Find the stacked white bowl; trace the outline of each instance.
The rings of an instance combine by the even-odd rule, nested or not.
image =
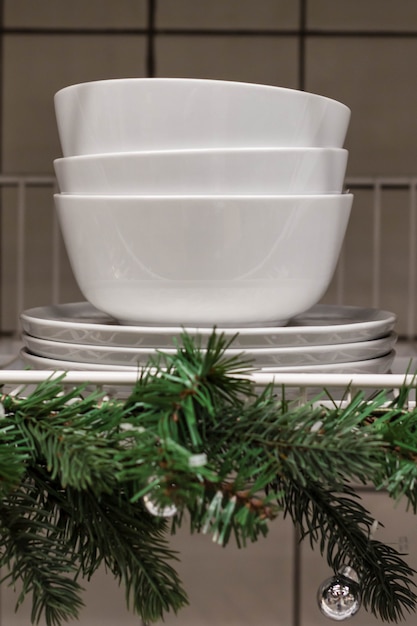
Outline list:
[[[351,211],[353,196],[343,191],[348,154],[343,147],[351,113],[345,105],[322,96],[278,87],[211,80],[177,79],[121,79],[78,84],[60,90],[54,98],[63,156],[54,162],[60,191],[54,199],[72,270],[86,301],[32,309],[22,313],[23,361],[40,369],[96,369],[134,371],[147,364],[158,349],[172,354],[173,342],[185,330],[205,346],[215,325],[234,346],[226,348],[229,356],[245,352],[256,366],[266,371],[383,373],[390,368],[395,352],[394,313],[358,307],[317,304],[329,285],[336,266]]]
[[[105,80],[68,86],[55,94],[55,108],[63,156],[54,162],[60,193],[55,196],[57,213],[74,275],[86,300],[122,324],[215,326],[283,325],[318,302],[330,283],[339,256],[351,210],[352,194],[342,193],[348,155],[343,146],[350,118],[350,109],[335,100],[305,92],[271,86],[214,80],[149,78]]]

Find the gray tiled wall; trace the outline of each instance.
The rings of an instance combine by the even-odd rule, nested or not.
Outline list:
[[[12,174],[53,174],[52,162],[60,153],[53,109],[53,93],[68,84],[103,78],[145,76],[194,76],[260,82],[308,90],[339,99],[352,108],[352,119],[346,144],[350,152],[348,176],[400,176],[417,174],[417,86],[415,63],[417,52],[417,4],[415,0],[188,0],[3,0],[2,50],[0,92],[1,172]],[[293,624],[291,586],[293,546],[291,529],[285,524],[272,531],[275,542],[252,547],[247,557],[225,552],[213,557],[213,547],[204,542],[190,542],[185,535],[177,541],[184,554],[183,573],[191,588],[192,607],[174,622],[197,625]],[[400,333],[406,316],[405,280],[406,253],[404,242],[409,236],[404,193],[394,191],[385,198],[383,208],[383,289],[380,305],[398,312]],[[372,250],[372,206],[369,192],[357,192],[346,244],[346,304],[370,305]],[[31,195],[27,243],[27,307],[49,303],[50,292],[46,284],[51,262],[48,246],[53,207],[49,191]],[[2,195],[1,236],[1,329],[12,329],[16,316],[12,303],[15,278],[13,256],[15,236],[11,192]],[[124,612],[121,595],[104,576],[92,585],[82,624],[134,624],[138,621]],[[302,597],[299,626],[316,626],[329,623],[315,609],[314,591],[327,571],[321,559],[303,548]],[[398,536],[415,533],[412,519],[392,513],[382,494],[370,498],[386,524],[386,540],[395,542]],[[26,612],[13,616],[13,596],[3,590],[1,626],[30,623]],[[81,298],[67,266],[62,277],[62,291],[65,301]],[[365,625],[374,623],[362,615],[356,622]],[[335,292],[332,286],[326,300],[332,301]]]
[[[3,0],[1,98],[1,172],[17,174],[53,174],[52,160],[61,155],[53,109],[53,95],[59,88],[73,83],[104,78],[144,76],[194,76],[258,82],[305,89],[339,99],[352,108],[352,118],[346,142],[349,153],[348,176],[415,176],[417,169],[417,84],[414,59],[417,53],[417,6],[414,0],[366,0],[360,3],[347,0],[212,0],[205,2],[190,0],[74,0]],[[348,257],[344,303],[370,305],[369,294],[371,247],[370,207],[363,194],[357,194],[346,242]],[[400,201],[392,197],[392,205],[383,224],[387,272],[379,306],[396,310],[399,316],[398,331],[404,333],[406,314],[404,248],[402,238],[407,225]],[[8,220],[2,229],[1,329],[13,328],[16,316],[5,286],[13,284],[13,228]],[[27,254],[36,258],[47,247],[41,215],[38,228],[31,228]],[[26,294],[25,306],[44,304],[49,294],[32,283],[32,290]],[[67,300],[81,297],[69,271],[62,280],[63,298]],[[334,284],[325,297],[326,302],[335,300]]]

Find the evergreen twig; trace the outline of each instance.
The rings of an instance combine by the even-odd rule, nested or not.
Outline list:
[[[147,622],[159,620],[169,610],[177,611],[188,602],[172,563],[177,559],[166,537],[189,519],[191,531],[209,533],[224,546],[234,537],[240,547],[265,535],[272,520],[288,515],[313,547],[317,546],[335,571],[349,563],[361,577],[364,606],[383,621],[398,621],[416,605],[412,570],[395,549],[375,540],[369,535],[374,520],[351,485],[370,483],[396,500],[402,496],[417,513],[417,410],[406,407],[410,389],[403,388],[396,399],[388,401],[383,391],[368,401],[360,392],[345,406],[323,404],[318,397],[310,401],[286,401],[284,391],[270,386],[261,394],[250,379],[251,365],[245,357],[227,358],[228,343],[214,331],[205,350],[185,333],[174,355],[158,354],[140,374],[128,400],[105,399],[100,392],[88,393],[84,387],[68,389],[64,378],[47,380],[25,396],[2,396],[0,420],[0,565],[9,570],[4,579],[21,588],[18,605],[27,594],[32,594],[32,622],[44,615],[48,626],[57,626],[69,618],[76,618],[81,607],[81,578],[89,579],[102,563],[125,588],[127,604]],[[150,514],[144,505],[144,495],[161,507],[174,504],[178,510],[171,523]]]

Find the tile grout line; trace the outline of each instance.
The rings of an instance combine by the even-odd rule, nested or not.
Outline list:
[[[147,10],[148,12],[146,34],[147,45],[146,58],[146,73],[147,77],[154,77],[155,75],[156,64],[155,51],[155,28],[157,5],[157,0],[148,0]]]

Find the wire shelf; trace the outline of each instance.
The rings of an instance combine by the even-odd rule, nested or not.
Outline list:
[[[379,307],[383,290],[383,278],[381,270],[381,259],[384,252],[381,234],[381,210],[383,193],[390,190],[404,190],[407,194],[407,214],[410,236],[405,245],[407,249],[407,266],[404,270],[407,305],[407,326],[405,339],[411,343],[417,335],[417,243],[414,234],[417,224],[417,177],[354,177],[346,179],[346,187],[350,191],[369,190],[372,195],[373,234],[370,272],[372,276],[372,289],[370,306]],[[7,293],[7,285],[1,285],[3,300],[15,297],[16,323],[11,332],[18,338],[20,334],[20,314],[26,306],[27,281],[25,273],[27,235],[26,224],[29,211],[37,209],[28,202],[29,191],[34,188],[44,188],[50,192],[52,204],[52,194],[58,190],[55,176],[40,176],[36,175],[14,176],[0,175],[0,190],[11,188],[15,190],[16,240],[15,251],[16,283],[11,294]],[[359,389],[399,389],[403,384],[414,386],[414,376],[402,374],[335,374],[331,373],[315,374],[266,373],[256,372],[252,377],[257,386],[262,387],[272,382],[276,385],[298,390],[302,396],[307,388],[348,389],[350,394]],[[36,384],[49,378],[65,375],[65,382],[72,385],[91,384],[101,386],[113,384],[122,387],[132,386],[137,378],[137,373],[114,371],[64,371],[9,369],[0,369],[0,383],[21,385]],[[60,286],[61,282],[61,242],[55,216],[51,211],[53,223],[50,230],[52,239],[50,245],[52,262],[51,285],[51,305],[61,302]],[[346,265],[342,252],[336,275],[336,290],[338,303],[343,302],[346,279]]]

